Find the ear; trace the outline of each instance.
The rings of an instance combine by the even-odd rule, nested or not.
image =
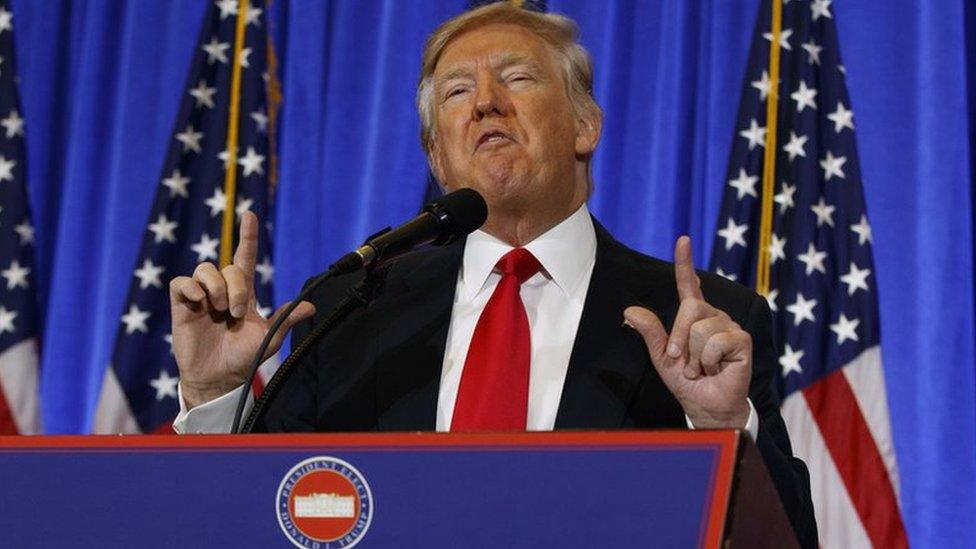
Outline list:
[[[577,130],[575,144],[575,151],[578,156],[587,156],[593,153],[599,141],[602,131],[602,124],[603,120],[602,111],[594,104],[586,109],[582,116],[577,121]]]
[[[448,192],[445,174],[443,168],[443,164],[441,148],[437,140],[432,138],[430,146],[427,152],[427,158],[429,166],[439,186],[445,193]]]

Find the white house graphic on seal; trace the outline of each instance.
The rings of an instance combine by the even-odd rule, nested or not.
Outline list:
[[[351,518],[355,516],[355,496],[341,496],[335,493],[313,493],[306,496],[298,496],[294,497],[295,511],[295,516],[299,518]]]

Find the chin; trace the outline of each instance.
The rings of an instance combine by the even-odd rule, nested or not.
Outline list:
[[[489,203],[502,204],[509,203],[524,194],[526,188],[526,184],[525,178],[519,177],[511,171],[496,171],[491,173],[483,174],[472,187],[480,192]]]
[[[483,166],[478,169],[478,175],[477,179],[487,188],[502,191],[522,186],[526,179],[524,172],[512,158],[507,158],[499,156],[487,159]]]

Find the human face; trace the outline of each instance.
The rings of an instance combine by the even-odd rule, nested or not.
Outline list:
[[[434,133],[430,159],[436,176],[450,190],[462,187],[472,187],[484,196],[489,206],[489,221],[505,212],[531,212],[536,215],[568,216],[584,201],[587,193],[585,158],[596,147],[592,132],[581,131],[582,121],[577,119],[553,51],[544,41],[521,26],[493,24],[467,31],[453,40],[444,50],[434,71]]]

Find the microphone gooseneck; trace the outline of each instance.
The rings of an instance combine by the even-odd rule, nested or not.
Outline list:
[[[420,214],[413,219],[395,229],[380,234],[370,239],[362,246],[342,257],[328,268],[338,274],[343,274],[372,266],[381,266],[423,244],[446,245],[468,234],[483,225],[487,217],[487,206],[483,198],[474,189],[462,188],[424,206]]]
[[[448,194],[424,206],[420,214],[413,219],[395,229],[382,232],[372,237],[362,246],[342,257],[321,274],[308,283],[300,294],[275,320],[264,337],[251,363],[248,378],[238,402],[231,431],[235,433],[239,432],[244,408],[253,384],[253,380],[271,341],[283,323],[299,304],[324,282],[330,278],[364,269],[368,271],[386,266],[395,259],[424,244],[441,245],[449,244],[479,228],[487,220],[487,206],[483,198],[475,190],[464,188]],[[368,299],[359,299],[361,305],[368,303]],[[324,335],[324,329],[318,336]]]

